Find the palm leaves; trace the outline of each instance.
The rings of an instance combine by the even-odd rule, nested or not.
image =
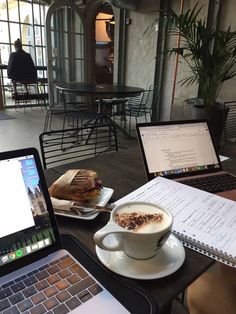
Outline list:
[[[199,83],[199,89],[201,97],[207,107],[215,103],[218,94],[224,82],[236,76],[235,64],[236,58],[236,31],[232,32],[230,27],[225,31],[214,29],[210,29],[207,27],[205,19],[200,19],[199,14],[202,8],[197,3],[193,8],[182,14],[178,15],[172,10],[169,11],[166,25],[170,35],[176,35],[181,36],[180,46],[175,48],[170,48],[165,52],[171,55],[172,53],[180,55],[189,66],[191,74],[180,82],[182,84],[191,85],[195,83]]]

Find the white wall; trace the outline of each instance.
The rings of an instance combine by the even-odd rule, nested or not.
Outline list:
[[[127,34],[126,75],[126,84],[146,88],[151,84],[153,84],[156,49],[157,33],[155,32],[149,35],[151,36],[144,35],[144,33],[147,28],[154,19],[157,13],[152,10],[157,10],[158,6],[158,1],[150,1],[140,0],[138,11],[130,11],[129,15],[131,22],[127,27]]]
[[[198,90],[197,86],[190,86],[182,85],[181,81],[185,78],[189,76],[190,72],[189,68],[186,64],[181,57],[179,57],[172,55],[170,59],[167,59],[165,67],[165,71],[164,82],[162,92],[162,101],[161,120],[168,120],[170,119],[175,120],[184,118],[184,114],[188,112],[185,101],[188,98],[196,97]],[[203,6],[201,13],[202,18],[206,17],[208,7],[207,5],[208,1],[203,1],[190,0],[188,1],[184,1],[183,11],[193,8],[196,3],[199,2],[199,6]],[[177,13],[181,11],[181,1],[177,1],[173,0],[171,4],[172,9]],[[177,47],[177,38],[172,36],[172,37],[168,39],[168,47]]]

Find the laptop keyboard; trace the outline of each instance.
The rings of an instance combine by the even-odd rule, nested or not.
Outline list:
[[[37,314],[46,313],[63,314],[71,311],[102,291],[103,289],[85,270],[68,255],[65,256],[44,266],[3,285],[0,288],[0,313],[6,314],[25,313]]]
[[[195,178],[191,179],[181,180],[180,182],[190,186],[193,187],[212,193],[222,192],[224,191],[231,190],[236,188],[236,177],[226,173],[227,174],[216,175],[212,175],[208,177]]]

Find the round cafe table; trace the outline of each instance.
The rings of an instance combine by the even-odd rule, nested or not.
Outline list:
[[[115,128],[119,130],[127,136],[130,137],[126,130],[114,121],[107,112],[102,112],[102,104],[106,104],[106,106],[111,106],[123,103],[125,102],[125,98],[124,101],[118,100],[123,98],[134,97],[140,95],[144,90],[143,88],[123,85],[115,84],[97,84],[91,83],[69,82],[59,82],[55,84],[56,88],[62,92],[66,92],[75,93],[82,96],[91,96],[97,99],[98,111],[98,115],[96,119],[95,117],[94,123],[97,123],[99,119],[105,121],[108,123],[112,124]],[[104,102],[104,99],[110,99],[112,100]],[[111,99],[116,97],[117,99]],[[88,122],[90,125],[91,121]]]
[[[96,97],[100,99],[107,98],[111,98],[115,97],[119,98],[126,97],[132,97],[140,95],[143,91],[143,88],[123,85],[115,84],[99,84],[87,83],[67,82],[63,82],[59,83],[56,83],[55,85],[57,89],[64,91],[77,93],[81,95],[91,95]]]

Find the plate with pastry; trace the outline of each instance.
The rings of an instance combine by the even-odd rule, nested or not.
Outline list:
[[[103,187],[100,179],[95,171],[86,169],[71,169],[64,172],[66,173],[62,175],[49,187],[49,192],[54,210],[55,214],[63,216],[75,218],[79,219],[90,220],[94,219],[99,213],[99,210],[93,213],[80,215],[78,211],[74,209],[78,207],[84,208],[88,208],[89,207],[94,208],[95,206],[99,207],[104,207],[108,202],[113,194],[114,190],[107,187]]]

